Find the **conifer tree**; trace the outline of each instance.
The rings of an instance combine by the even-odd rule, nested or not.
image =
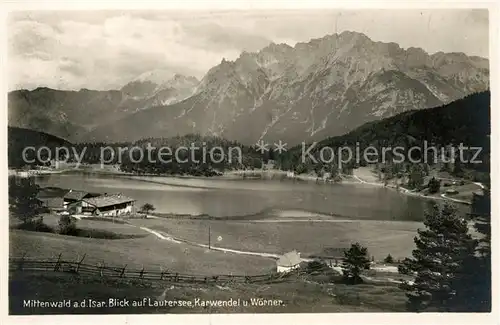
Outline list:
[[[481,256],[486,258],[491,256],[491,194],[489,188],[484,188],[482,194],[474,194],[471,210],[471,215],[474,222],[474,227],[476,231],[483,237],[479,240],[480,244],[478,250]]]
[[[12,214],[26,224],[33,222],[39,215],[42,211],[42,204],[37,198],[39,188],[31,177],[27,178],[9,177],[9,208]]]
[[[439,192],[439,190],[441,185],[440,181],[433,177],[434,178],[430,179],[428,185],[429,193],[432,194]]]
[[[423,184],[424,178],[423,171],[421,166],[417,164],[411,166],[410,171],[408,183],[408,185],[411,189],[415,189],[420,190]]]
[[[413,257],[405,259],[399,267],[400,274],[415,275],[415,280],[411,282],[403,282],[401,288],[406,291],[408,311],[416,312],[423,311],[459,311],[464,305],[462,292],[464,292],[462,285],[470,279],[470,271],[467,266],[473,257],[477,244],[468,232],[467,221],[457,215],[456,211],[451,205],[447,204],[442,208],[435,204],[426,214],[424,224],[426,229],[419,229],[415,240],[416,248],[413,252]]]
[[[475,256],[467,260],[465,265],[468,277],[463,279],[458,284],[462,286],[463,290],[458,295],[457,301],[462,303],[461,311],[487,312],[491,310],[491,279],[492,275],[491,270],[491,198],[489,189],[485,188],[482,194],[474,194],[471,210],[471,216],[474,223],[474,227],[479,235],[478,245]]]
[[[370,261],[368,257],[368,252],[366,247],[362,247],[359,243],[351,244],[351,249],[344,251],[344,259],[342,263],[342,269],[344,281],[351,284],[357,284],[363,282],[360,276],[362,270],[369,269],[370,265]]]
[[[388,254],[384,260],[384,263],[390,264],[394,263],[394,259],[391,254]]]

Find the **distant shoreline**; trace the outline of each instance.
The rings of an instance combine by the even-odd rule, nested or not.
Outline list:
[[[20,170],[9,169],[9,176],[17,175],[22,177],[35,176],[39,176],[55,174],[69,174],[74,172],[78,173],[115,176],[142,177],[159,177],[197,179],[215,179],[238,180],[277,180],[281,179],[294,180],[326,184],[363,184],[378,187],[382,187],[394,190],[402,194],[426,199],[450,201],[456,203],[468,205],[473,204],[469,201],[462,200],[449,197],[444,193],[436,195],[427,195],[420,193],[414,192],[402,186],[397,187],[393,184],[385,184],[381,181],[375,180],[370,181],[363,179],[367,175],[363,175],[361,168],[353,170],[353,175],[341,175],[341,181],[336,181],[329,179],[325,179],[312,175],[294,174],[291,177],[290,172],[275,169],[269,170],[233,170],[224,172],[219,175],[209,176],[188,175],[176,174],[169,175],[147,174],[143,174],[124,172],[115,167],[105,166],[108,168],[103,168],[92,165],[85,165],[82,167],[76,167],[60,169],[42,169]],[[475,183],[480,190],[483,184]]]
[[[444,193],[440,194],[436,192],[436,195],[427,195],[410,190],[402,186],[397,187],[393,184],[385,184],[381,181],[368,182],[368,181],[361,179],[362,175],[357,174],[356,171],[360,172],[358,169],[354,169],[353,172],[354,173],[353,178],[357,180],[359,183],[374,186],[383,187],[395,190],[400,193],[410,196],[418,197],[426,199],[438,200],[449,201],[456,203],[468,205],[472,205],[472,202],[453,198],[449,197]],[[479,189],[483,188],[482,184],[478,183],[474,183],[479,186]]]

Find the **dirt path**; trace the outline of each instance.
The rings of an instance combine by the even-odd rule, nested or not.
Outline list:
[[[165,240],[179,244],[185,244],[199,247],[204,248],[208,248],[208,245],[204,244],[187,241],[177,238],[163,232],[156,231],[145,227],[139,227],[139,228],[152,234],[162,240]],[[268,253],[249,251],[240,250],[211,246],[210,249],[212,250],[243,255],[250,255],[262,257],[267,258],[272,258],[277,259],[282,255],[278,254]],[[394,266],[378,265],[374,265],[370,268],[376,271],[390,273],[398,273],[398,269]],[[388,282],[399,283],[400,281],[389,278],[376,278],[368,276],[361,276],[366,280],[377,282]],[[342,274],[342,270],[341,266],[329,266],[338,273]],[[301,262],[309,262],[315,260],[308,258],[301,258]]]
[[[321,222],[336,223],[357,222],[366,222],[364,221],[366,220],[353,219],[306,219],[293,218],[289,219],[276,219],[254,220],[250,221],[253,223],[285,223],[304,222]],[[367,220],[366,221],[370,221],[371,220]]]
[[[460,203],[464,204],[471,205],[471,202],[463,200],[447,197],[445,193],[443,193],[439,196],[442,198],[446,200],[452,201],[453,202]]]
[[[180,244],[186,244],[203,248],[209,248],[208,244],[203,244],[189,241],[177,238],[163,232],[157,231],[144,227],[139,227],[139,228],[152,234],[162,240],[166,240],[172,242]],[[245,255],[250,255],[271,258],[279,258],[280,254],[267,253],[261,252],[246,251],[226,248],[218,247],[211,245],[209,249],[213,250],[238,254]],[[303,261],[308,261],[311,259],[303,259]]]
[[[485,189],[487,188],[481,183],[477,182],[473,182],[473,184],[474,184],[480,187],[480,188],[484,190]]]
[[[148,228],[144,227],[139,227],[139,228],[152,234],[159,238],[159,239],[164,240],[170,241],[176,243],[181,244],[182,242],[175,239],[170,236],[165,236],[162,234],[158,232]]]

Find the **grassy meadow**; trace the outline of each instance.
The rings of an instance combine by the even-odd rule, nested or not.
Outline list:
[[[174,237],[198,243],[208,244],[208,230],[210,225],[211,245],[219,247],[259,252],[274,253],[284,253],[291,250],[296,249],[304,256],[325,254],[324,250],[328,248],[344,248],[357,241],[368,248],[369,254],[374,256],[376,260],[381,260],[389,254],[396,258],[403,258],[409,256],[414,248],[413,238],[415,237],[417,228],[422,227],[421,223],[413,222],[378,221],[364,220],[360,221],[356,220],[337,222],[306,221],[302,222],[272,222],[272,220],[250,221],[227,221],[188,219],[158,218],[156,219],[136,219],[129,221],[133,224],[164,232]]]
[[[85,255],[84,263],[93,264],[103,263],[107,265],[121,267],[126,265],[131,268],[139,269],[143,267],[147,270],[158,271],[162,268],[167,271],[191,274],[205,274],[209,275],[224,274],[236,274],[249,275],[265,273],[275,269],[275,261],[267,258],[229,254],[162,240],[153,235],[148,234],[144,237],[128,239],[102,239],[68,236],[51,233],[47,233],[19,230],[10,230],[10,257],[20,257],[24,255],[28,258],[39,259],[56,259],[60,253],[63,260],[78,261]],[[123,231],[139,230],[122,224]],[[106,221],[101,224],[108,224]]]
[[[377,283],[368,283],[357,285],[348,285],[317,280],[312,276],[292,278],[280,283],[256,284],[233,283],[225,285],[199,284],[195,285],[143,280],[115,279],[75,275],[64,273],[49,272],[45,273],[11,272],[9,279],[10,292],[9,307],[11,314],[62,314],[73,313],[77,314],[146,313],[226,313],[230,312],[243,313],[299,313],[346,312],[393,312],[404,311],[405,294],[395,284]],[[85,299],[92,299],[96,301],[107,301],[110,297],[135,301],[142,301],[145,297],[154,300],[185,300],[194,302],[197,298],[204,300],[222,300],[237,299],[249,301],[256,298],[282,300],[281,304],[277,306],[249,306],[219,307],[154,307],[150,306],[118,308],[78,308],[74,309],[58,308],[22,308],[23,299],[37,299],[43,301],[60,301],[65,299],[79,302]]]

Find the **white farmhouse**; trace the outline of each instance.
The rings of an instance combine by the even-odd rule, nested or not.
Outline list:
[[[133,213],[134,204],[135,200],[131,198],[125,196],[121,194],[114,194],[110,195],[106,194],[95,197],[84,198],[80,201],[81,203],[81,209],[83,214],[87,214],[101,216],[120,216]]]
[[[301,262],[300,253],[299,253],[295,250],[292,251],[287,253],[281,256],[277,261],[277,272],[280,273],[290,272],[291,271],[298,268]]]

